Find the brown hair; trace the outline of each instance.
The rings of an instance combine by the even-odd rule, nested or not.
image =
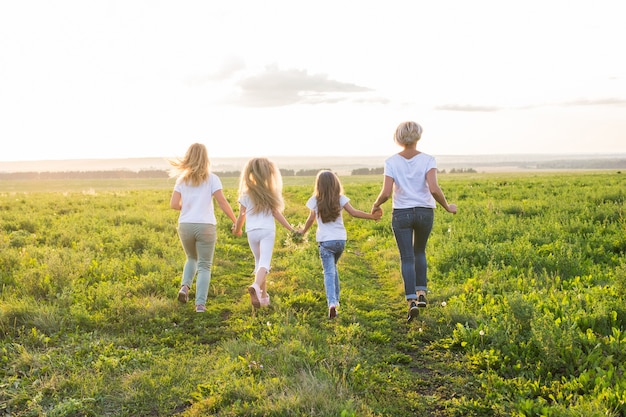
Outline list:
[[[317,204],[318,214],[323,223],[334,221],[339,217],[341,211],[340,202],[340,196],[343,192],[343,188],[339,179],[336,174],[328,170],[323,170],[317,173],[315,185],[314,194],[317,200]]]

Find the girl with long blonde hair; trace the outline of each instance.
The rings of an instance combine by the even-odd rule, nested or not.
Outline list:
[[[270,270],[276,231],[275,219],[290,232],[296,231],[285,218],[282,212],[284,208],[284,203],[282,195],[282,178],[276,164],[266,158],[252,158],[245,165],[240,177],[238,201],[240,205],[239,215],[235,223],[233,233],[241,237],[244,223],[249,244],[255,259],[255,280],[248,288],[252,305],[256,308],[265,307],[270,304],[270,298],[266,286],[266,277]]]
[[[214,210],[213,199],[217,202],[220,208],[234,223],[236,218],[230,205],[222,192],[222,184],[218,176],[210,172],[210,163],[205,145],[198,143],[194,143],[188,149],[184,157],[169,161],[172,166],[170,176],[178,176],[171,197],[170,208],[180,211],[177,230],[184,251],[186,255],[178,298],[181,303],[187,303],[189,296],[189,291],[197,272],[195,300],[195,311],[201,313],[206,311],[206,304],[211,276],[211,269],[217,237],[216,226],[217,222]]]

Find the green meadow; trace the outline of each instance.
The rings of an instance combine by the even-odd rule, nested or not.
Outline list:
[[[246,289],[252,280],[253,258],[245,238],[232,236],[228,219],[218,210],[218,240],[206,314],[195,313],[193,303],[179,304],[176,297],[185,258],[176,233],[177,212],[168,207],[173,180],[0,181],[0,416],[363,416],[626,416],[626,174],[605,171],[568,173],[441,174],[439,180],[449,200],[459,205],[456,217],[438,208],[427,252],[429,267],[429,304],[417,320],[407,323],[399,259],[390,223],[391,202],[384,204],[385,217],[379,222],[344,217],[349,239],[339,266],[342,298],[338,319],[328,321],[321,268],[313,231],[301,242],[279,227],[268,287],[273,305],[257,311],[251,307]],[[313,177],[285,178],[286,217],[294,224],[303,224],[308,213],[304,204],[313,190]],[[353,206],[368,211],[381,186],[381,176],[342,177]],[[236,211],[237,179],[224,179],[225,193]]]

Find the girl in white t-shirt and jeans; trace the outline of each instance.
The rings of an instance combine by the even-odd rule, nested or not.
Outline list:
[[[416,146],[421,137],[422,127],[415,122],[407,121],[398,126],[394,135],[394,141],[404,149],[387,159],[384,166],[384,182],[379,195],[373,205],[371,213],[383,210],[379,207],[393,195],[392,227],[400,255],[402,277],[404,282],[405,296],[409,305],[408,322],[417,316],[421,307],[426,307],[427,275],[427,267],[425,249],[433,225],[436,202],[447,211],[454,214],[458,211],[455,204],[448,204],[445,195],[438,184],[436,163],[434,158],[417,150]]]
[[[189,147],[184,158],[170,161],[172,167],[172,175],[178,175],[170,201],[170,208],[180,211],[178,222],[178,234],[186,256],[181,285],[178,295],[178,300],[183,303],[188,302],[189,290],[197,272],[195,302],[196,312],[202,313],[206,311],[206,303],[211,276],[211,269],[217,237],[216,227],[217,223],[213,203],[214,197],[223,212],[235,223],[236,218],[230,205],[224,195],[222,189],[222,184],[218,176],[209,172],[210,164],[206,147],[202,144],[196,143]]]
[[[252,158],[246,163],[240,177],[239,194],[239,202],[240,206],[239,215],[233,227],[233,233],[237,236],[241,236],[244,223],[249,244],[255,259],[255,280],[248,288],[252,304],[255,308],[266,307],[270,304],[270,298],[266,286],[266,278],[270,268],[276,233],[275,219],[290,232],[296,232],[283,215],[284,203],[282,195],[282,178],[279,170],[275,164],[266,158]]]
[[[335,173],[327,170],[322,170],[317,174],[313,196],[309,198],[306,205],[310,210],[309,216],[301,233],[305,234],[316,220],[318,225],[316,235],[316,239],[323,268],[329,320],[337,317],[337,309],[339,305],[340,293],[340,285],[337,264],[345,248],[347,234],[342,217],[342,210],[346,210],[351,216],[359,218],[377,220],[381,218],[383,212],[369,213],[353,208],[349,202],[349,198],[345,196],[339,179]]]

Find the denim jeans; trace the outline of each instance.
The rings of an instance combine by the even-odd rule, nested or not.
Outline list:
[[[325,286],[327,302],[329,307],[332,305],[336,306],[339,304],[340,290],[339,277],[337,267],[337,263],[345,248],[346,240],[332,240],[332,241],[318,242],[319,253],[322,263],[324,274],[324,286]]]
[[[178,232],[180,240],[186,255],[186,260],[183,271],[182,284],[191,287],[193,279],[197,271],[195,305],[202,305],[206,304],[211,276],[211,269],[217,237],[216,225],[200,223],[180,223],[178,226]]]
[[[400,255],[401,263],[401,271],[404,285],[406,300],[417,299],[417,291],[427,291],[427,264],[425,251],[428,238],[432,229],[434,218],[434,209],[428,208],[417,207],[406,209],[394,209],[392,213],[392,227]]]

